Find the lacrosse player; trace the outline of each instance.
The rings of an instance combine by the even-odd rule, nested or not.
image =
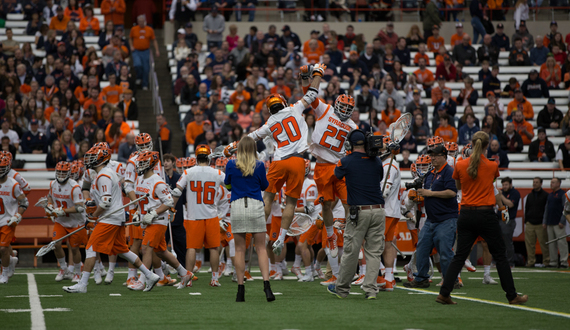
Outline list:
[[[223,195],[224,173],[210,167],[209,155],[211,154],[211,149],[206,145],[199,145],[195,151],[197,162],[197,166],[186,170],[177,183],[177,188],[171,191],[176,203],[182,194],[183,189],[187,187],[186,200],[188,216],[185,220],[184,226],[187,234],[187,250],[186,265],[188,269],[193,269],[196,261],[196,250],[204,247],[210,250],[210,262],[212,270],[212,278],[210,282],[210,286],[215,287],[221,286],[218,280],[218,272],[219,254],[217,249],[220,244],[220,234],[218,214],[218,206],[219,200]]]
[[[87,169],[95,172],[96,176],[92,181],[92,186],[90,193],[97,206],[96,211],[88,215],[88,219],[97,222],[99,217],[103,218],[93,230],[86,247],[86,258],[80,282],[70,287],[63,287],[64,291],[72,293],[86,293],[90,274],[95,264],[96,252],[112,255],[119,255],[133,264],[146,276],[146,286],[144,291],[150,291],[159,280],[159,276],[149,271],[141,261],[138,256],[129,250],[126,244],[124,221],[125,217],[124,212],[111,212],[123,207],[120,180],[119,175],[108,165],[112,154],[108,148],[99,146],[94,146],[86,153],[84,162]]]
[[[154,267],[154,271],[160,278],[158,286],[172,285],[176,282],[171,280],[164,273],[159,259],[153,262],[153,258],[154,252],[161,259],[165,261],[173,267],[181,278],[181,284],[179,288],[184,288],[192,280],[193,274],[185,269],[171,253],[167,249],[167,245],[165,239],[165,234],[168,227],[169,215],[167,211],[173,208],[175,205],[168,186],[154,170],[159,161],[159,153],[155,151],[141,151],[136,159],[137,170],[138,175],[135,190],[137,199],[150,193],[149,198],[139,201],[139,215],[142,219],[143,226],[145,226],[142,244],[143,262],[147,268]],[[139,291],[144,289],[143,281],[142,277],[137,281],[132,282],[128,288]]]
[[[11,243],[14,236],[16,226],[20,223],[23,214],[26,210],[29,204],[28,200],[21,188],[21,185],[14,179],[8,176],[11,169],[11,158],[4,156],[0,156],[0,199],[3,211],[0,215],[0,255],[2,262],[2,275],[0,275],[0,284],[8,283],[8,279],[14,274],[14,268],[16,259],[12,255]]]
[[[54,220],[54,230],[52,240],[57,240],[83,226],[85,222],[83,214],[85,208],[80,186],[76,181],[71,178],[72,167],[70,162],[58,162],[55,169],[56,179],[50,183],[50,187],[47,198],[48,202],[46,209],[47,215]],[[62,247],[62,241],[56,242],[54,252],[60,265],[60,270],[55,279],[56,283],[65,279],[74,280],[79,280],[81,271],[81,254],[78,246],[87,243],[87,234],[85,229],[70,236],[68,240],[71,247],[74,267],[74,273],[69,272],[65,257],[65,253]]]
[[[29,184],[21,175],[21,174],[13,169],[10,169],[10,173],[9,171],[8,176],[16,180],[19,184],[21,188],[25,195],[27,195],[31,192],[31,188]],[[1,151],[1,155],[9,158],[10,164],[11,166],[12,160],[12,155],[13,154],[8,151]]]

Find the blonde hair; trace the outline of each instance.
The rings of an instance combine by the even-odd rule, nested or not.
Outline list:
[[[252,176],[255,170],[257,157],[256,150],[257,152],[257,146],[255,141],[251,137],[247,136],[242,137],[238,145],[236,166],[242,173],[243,177]]]
[[[472,140],[473,151],[469,159],[469,164],[467,170],[468,175],[474,180],[477,178],[478,172],[478,165],[479,167],[481,157],[487,148],[489,144],[489,135],[483,131],[479,131],[473,135]]]

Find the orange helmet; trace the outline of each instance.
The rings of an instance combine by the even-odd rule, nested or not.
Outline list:
[[[176,159],[176,169],[179,174],[182,174],[184,170],[183,166],[184,162],[184,158],[180,157]]]
[[[352,114],[355,107],[355,102],[353,97],[349,95],[343,94],[337,97],[334,104],[334,111],[341,121],[345,121],[350,118]]]
[[[469,144],[465,145],[461,151],[461,152],[463,159],[469,158],[472,152],[472,145],[471,143],[467,143]]]
[[[95,142],[94,147],[102,147],[108,149],[110,149],[110,147],[108,143],[106,142],[98,142],[100,143],[96,143]]]
[[[184,166],[185,169],[190,168],[194,166],[196,166],[197,163],[196,158],[192,157],[188,157],[185,159]]]
[[[428,151],[435,148],[436,146],[440,145],[444,146],[445,145],[445,141],[441,137],[437,136],[433,136],[435,137],[428,138],[427,143],[427,149]]]
[[[10,159],[6,156],[1,156],[0,159],[0,178],[2,178],[6,176],[10,172],[11,166],[11,159]]]
[[[62,184],[64,183],[70,178],[71,174],[71,163],[65,161],[61,161],[56,164],[55,170],[56,178],[57,182]]]
[[[93,146],[84,156],[84,164],[87,169],[92,169],[98,166],[104,165],[108,163],[111,158],[111,154],[110,149],[106,148],[102,146]]]
[[[71,169],[71,177],[72,179],[77,181],[78,180],[82,177],[84,172],[84,168],[83,161],[79,160],[72,162]]]
[[[153,146],[152,137],[147,133],[139,133],[136,137],[135,139],[136,147],[138,151],[151,151],[153,150]]]
[[[414,179],[418,177],[417,168],[415,163],[413,163],[410,165],[410,169],[412,176]]]
[[[208,145],[202,144],[200,145],[198,145],[195,151],[196,158],[207,158],[211,153],[211,149]]]
[[[308,176],[311,170],[311,163],[309,159],[304,159],[305,165],[305,176]]]
[[[283,96],[277,93],[273,93],[266,98],[266,105],[269,110],[271,114],[274,114],[286,107],[287,107],[287,102]]]
[[[137,150],[133,152],[129,155],[129,159],[133,159],[133,157],[136,161],[136,158],[139,154],[140,152]]]
[[[392,151],[388,150],[387,146],[392,142],[391,138],[389,134],[387,134],[383,136],[383,143],[386,148],[380,155],[381,158],[383,158],[391,154],[391,152]]]
[[[419,177],[422,177],[426,175],[432,168],[431,157],[428,155],[419,155],[415,162],[416,172]]]
[[[7,151],[1,151],[0,153],[0,157],[7,157],[9,159],[10,163],[11,164],[13,156],[11,152]]]
[[[215,165],[216,169],[218,169],[224,171],[225,171],[226,166],[228,162],[228,159],[224,157],[220,157],[216,159]]]
[[[445,145],[446,150],[447,148],[448,154],[454,158],[457,156],[458,149],[458,145],[454,142],[446,142]]]
[[[143,151],[139,153],[136,159],[136,170],[138,175],[144,175],[147,170],[152,169],[158,164],[160,158],[158,152],[154,151]]]

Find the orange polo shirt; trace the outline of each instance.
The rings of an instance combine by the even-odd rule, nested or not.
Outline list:
[[[79,26],[79,30],[83,33],[88,29],[91,28],[93,31],[95,35],[99,35],[100,27],[99,20],[93,16],[92,16],[90,20],[89,21],[87,17],[83,17],[80,22]]]
[[[146,50],[150,48],[150,42],[155,39],[154,31],[151,27],[147,26],[143,28],[137,25],[131,28],[130,36],[133,40],[133,45],[136,50]]]
[[[194,121],[188,124],[186,128],[186,142],[193,145],[195,143],[195,139],[201,134],[203,133],[203,122],[200,124],[198,124]]]
[[[524,118],[528,120],[533,119],[534,115],[532,104],[525,99],[524,97],[524,101],[520,103],[515,99],[514,99],[510,102],[509,103],[507,109],[507,115],[510,116],[513,110],[521,110],[523,114]]]
[[[517,123],[517,122],[513,120],[513,123],[515,127],[515,130],[520,134],[524,145],[528,145],[532,142],[532,138],[534,137],[534,126],[525,120],[524,119],[521,123]],[[523,133],[519,131],[524,127],[530,134],[531,132],[531,137],[529,138]]]
[[[460,160],[456,163],[453,175],[453,179],[460,181],[462,193],[461,206],[495,206],[495,197],[493,185],[495,179],[499,177],[498,165],[495,161],[491,161],[481,154],[478,172],[475,180],[468,175],[467,170],[470,160],[470,158]]]
[[[426,54],[420,54],[418,51],[414,57],[414,64],[418,65],[419,64],[419,60],[420,58],[424,58],[426,62],[426,66],[428,66],[430,65],[430,61],[428,55]]]
[[[68,22],[70,21],[69,17],[63,16],[61,21],[58,19],[57,15],[53,17],[52,17],[50,22],[49,27],[52,30],[60,31],[62,32],[66,30]]]
[[[441,126],[437,128],[434,135],[436,136],[440,136],[445,142],[457,142],[458,133],[456,129],[453,127],[449,125],[445,126],[447,127],[441,127]]]
[[[110,103],[116,106],[120,101],[120,96],[123,92],[123,88],[122,87],[117,85],[113,86],[108,86],[104,88],[103,88],[101,93],[102,95],[106,100],[106,102]]]

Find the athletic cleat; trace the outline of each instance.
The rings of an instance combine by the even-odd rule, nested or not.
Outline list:
[[[199,278],[195,275],[193,275],[192,280],[193,281],[197,281],[198,279]]]
[[[223,272],[223,276],[227,276],[225,277],[232,275],[234,272],[232,268],[233,267],[226,266]]]
[[[166,267],[168,271],[169,274],[172,275],[176,275],[177,273],[176,269],[175,269],[171,266],[167,264],[167,267]],[[167,274],[166,272],[165,274]]]
[[[212,279],[210,282],[210,286],[213,287],[221,287],[221,285],[217,279]]]
[[[321,285],[326,286],[331,285],[329,284],[334,284],[336,285],[337,278],[333,275],[330,279],[326,281],[320,282]]]
[[[218,269],[218,278],[221,278],[226,267],[226,263],[224,262],[223,262],[219,264]]]
[[[350,284],[355,285],[362,285],[365,277],[365,275],[360,275],[357,280],[354,281]]]
[[[146,292],[151,291],[156,284],[157,284],[160,279],[160,277],[156,274],[155,275],[154,272],[150,278],[146,278],[146,285],[143,291]]]
[[[270,279],[274,278],[276,276],[277,272],[275,270],[271,270],[269,275]]]
[[[78,283],[72,286],[65,286],[64,285],[63,290],[69,293],[87,293],[87,286],[83,285],[82,285]]]
[[[106,277],[107,273],[107,272],[103,266],[102,264],[101,267],[99,269],[102,277]]]
[[[464,265],[465,268],[470,272],[476,272],[476,267],[473,266],[469,259],[466,259]]]
[[[236,282],[238,282],[237,278],[237,274],[235,271],[232,276],[232,280],[231,278],[232,282],[238,283]]]
[[[59,282],[65,279],[72,279],[72,274],[67,271],[69,270],[65,269],[60,269],[58,274],[56,276],[55,281],[58,282]],[[9,275],[8,273],[7,275]]]
[[[12,256],[10,256],[10,263],[8,269],[8,278],[10,278],[14,275],[15,271],[15,267],[19,260],[18,257]],[[14,252],[16,252],[15,250]],[[17,253],[16,254],[17,256]]]
[[[325,278],[325,276],[320,267],[316,269],[317,275],[318,278],[324,280]]]
[[[283,275],[285,276],[289,274],[289,272],[286,261],[284,260],[283,260],[280,265],[282,270]]]
[[[490,275],[484,275],[484,278],[482,282],[484,284],[488,284],[495,285],[499,283],[493,279]]]
[[[246,281],[254,281],[254,280],[249,271],[245,271],[244,274],[244,278],[245,276]]]
[[[336,258],[338,255],[337,237],[336,234],[333,233],[333,235],[327,238],[325,250],[325,252],[328,252],[332,258]]]
[[[437,287],[441,287],[443,284],[443,279],[437,284],[436,285]]]
[[[96,269],[94,275],[94,279],[96,284],[99,285],[102,283],[102,278],[101,271],[98,269]]]
[[[464,284],[460,276],[459,275],[458,280],[459,286],[462,287],[464,286]]]
[[[274,276],[273,280],[277,280],[279,281],[283,280],[283,274],[281,273],[277,273],[275,277]]]
[[[300,279],[304,276],[303,275],[301,271],[300,267],[296,267],[294,265],[291,269],[291,272],[296,275],[298,279]]]
[[[134,291],[143,291],[145,287],[145,286],[141,281],[137,280],[133,280],[130,284],[127,285],[127,288]]]
[[[275,241],[272,247],[273,248],[273,252],[276,257],[280,255],[284,246],[284,244],[282,241],[278,240],[276,241]]]
[[[180,289],[184,288],[188,286],[192,287],[193,273],[189,271],[187,271],[186,275],[182,276],[181,281],[178,286],[177,288]]]
[[[406,263],[403,268],[407,275],[407,278],[408,282],[412,282],[414,280],[413,273],[412,269]]]
[[[127,279],[127,281],[123,283],[123,286],[128,286],[132,284],[134,280],[135,281],[138,279],[135,277],[131,277]]]
[[[165,275],[163,279],[158,281],[157,284],[157,286],[161,287],[162,286],[173,286],[177,281],[176,279],[172,279],[169,275]]]
[[[114,278],[114,272],[113,270],[109,270],[107,273],[107,274],[104,281],[106,285],[107,285],[111,284]]]
[[[0,277],[0,284],[4,284],[8,283],[8,277],[4,275],[3,275],[1,276]]]
[[[314,280],[314,276],[313,278],[312,274],[308,273],[306,274],[300,278],[299,278],[298,282],[313,282]]]
[[[362,248],[359,250],[359,252],[358,259],[361,260],[364,258],[364,252]]]
[[[201,260],[197,260],[195,263],[194,270],[193,268],[193,273],[198,273],[202,266],[202,262]]]
[[[73,283],[78,283],[80,282],[80,278],[81,278],[79,274],[74,274],[73,279],[70,281]]]
[[[354,281],[359,278],[359,274],[355,273],[353,276],[352,282],[353,281]]]
[[[336,285],[334,284],[332,284],[327,286],[327,291],[332,294],[334,294],[337,298],[342,299],[343,299],[343,297],[337,294],[336,289]]]
[[[377,279],[377,285],[379,288],[382,287],[386,286],[386,282],[387,283],[384,277],[380,276],[378,276]]]
[[[379,291],[386,291],[390,292],[394,291],[394,287],[396,287],[396,283],[394,279],[393,281],[385,281],[385,283],[384,287],[379,287]]]

